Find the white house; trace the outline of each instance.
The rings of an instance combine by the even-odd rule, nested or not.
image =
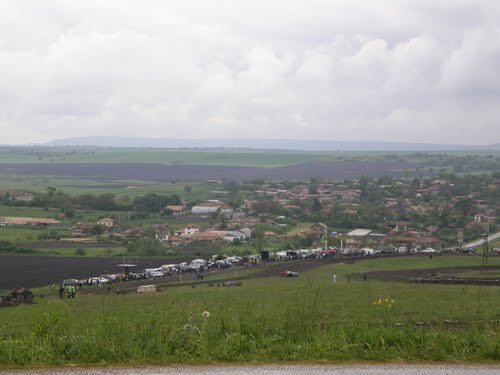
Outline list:
[[[194,235],[194,234],[199,232],[199,230],[194,224],[190,224],[186,226],[185,225],[183,235],[185,235],[189,236]]]
[[[115,220],[114,220],[110,218],[101,218],[103,219],[99,219],[97,222],[98,225],[101,225],[110,228],[108,227],[113,227],[115,224]]]

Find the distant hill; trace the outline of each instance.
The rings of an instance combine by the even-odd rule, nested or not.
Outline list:
[[[461,145],[418,143],[386,142],[351,142],[328,140],[293,140],[263,139],[179,139],[157,138],[137,138],[102,136],[92,136],[90,137],[69,138],[56,140],[46,143],[46,145],[61,146],[90,146],[113,147],[150,148],[202,148],[255,149],[268,149],[318,151],[436,151],[469,150],[500,150],[500,143],[489,145]]]

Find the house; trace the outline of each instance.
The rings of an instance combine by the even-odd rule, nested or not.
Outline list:
[[[199,232],[199,229],[193,224],[189,224],[184,227],[183,235],[189,236],[194,235],[194,234]]]
[[[72,230],[72,236],[75,237],[83,237],[92,235],[93,227],[91,226],[81,226],[78,228],[76,228]]]
[[[274,232],[270,231],[265,231],[263,235],[264,237],[269,238],[274,238],[278,237],[278,234]]]
[[[434,233],[438,231],[439,229],[439,228],[433,225],[430,225],[426,227],[425,230],[430,233]]]
[[[251,238],[252,234],[252,230],[248,228],[243,228],[238,231],[243,234],[243,239],[247,239]]]
[[[9,218],[4,217],[0,217],[0,226],[7,226],[12,225],[12,223]]]
[[[23,192],[12,191],[8,193],[11,200],[16,201],[18,201],[29,202],[33,200],[33,194],[24,192]]]
[[[143,236],[144,232],[141,228],[130,228],[132,229],[128,229],[123,232],[123,236],[124,236],[127,238],[136,238],[134,239],[140,238]]]
[[[470,230],[479,229],[483,231],[484,232],[488,232],[489,230],[489,223],[482,221],[483,222],[471,221],[466,226],[467,229]]]
[[[194,234],[193,236],[193,240],[203,242],[210,242],[219,241],[223,239],[223,235],[219,233],[211,231],[207,231],[203,232],[199,232]]]
[[[316,223],[312,225],[311,225],[310,229],[313,230],[320,230],[324,232],[326,232],[328,228],[326,224],[322,223]]]
[[[325,235],[325,231],[324,230],[312,229],[307,229],[300,232],[300,236],[303,237],[313,236],[314,237],[320,237]]]
[[[491,223],[495,221],[495,218],[493,217],[482,214],[476,214],[474,217],[474,221],[480,223],[478,222],[482,222]]]
[[[97,225],[101,225],[105,227],[110,228],[114,226],[116,221],[110,218],[106,217],[101,219],[100,218],[97,222]]]
[[[177,216],[184,215],[186,211],[185,210],[185,206],[181,205],[169,205],[164,208],[167,210],[168,210],[172,211],[172,215],[175,216]]]
[[[186,245],[189,241],[184,237],[173,235],[172,236],[171,235],[166,243],[172,246]]]
[[[156,239],[163,244],[168,244],[171,240],[170,231],[168,230],[168,226],[167,228],[162,228],[156,231],[155,238]]]
[[[426,246],[435,245],[439,243],[439,240],[435,238],[431,237],[398,237],[397,240],[400,244],[406,244],[410,246],[418,246],[416,245]]]
[[[205,215],[215,213],[219,211],[219,207],[215,206],[202,205],[192,206],[191,213],[194,215]]]
[[[249,218],[241,217],[232,220],[229,225],[234,228],[235,227],[240,227],[247,228],[251,226],[254,226],[260,222],[260,220],[256,218]]]
[[[348,232],[347,236],[352,237],[364,237],[369,236],[372,232],[372,230],[368,229],[355,229],[355,230]]]

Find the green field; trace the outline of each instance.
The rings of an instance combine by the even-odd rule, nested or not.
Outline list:
[[[14,242],[36,241],[39,235],[48,234],[51,230],[37,229],[26,228],[16,227],[0,227],[0,240],[4,240]],[[71,231],[58,229],[56,231],[61,235],[69,235]]]
[[[65,192],[73,194],[78,194],[91,193],[96,194],[111,193],[118,197],[123,196],[128,196],[132,197],[149,193],[176,194],[181,196],[186,199],[204,199],[216,197],[211,193],[211,191],[220,189],[220,185],[218,186],[201,182],[187,182],[161,183],[144,181],[124,180],[103,181],[78,178],[32,177],[34,176],[0,175],[0,191],[17,190],[35,192],[46,192],[47,187],[54,187]],[[184,190],[186,185],[191,186],[192,190],[190,194],[186,194]]]
[[[490,287],[417,284],[354,278],[349,283],[345,275],[372,271],[480,265],[481,258],[476,256],[442,256],[430,260],[426,257],[411,257],[372,259],[328,265],[305,272],[298,278],[267,277],[244,281],[241,288],[221,288],[204,286],[168,288],[153,295],[138,295],[133,292],[123,295],[81,295],[76,300],[38,299],[36,304],[0,309],[0,366],[5,367],[105,364],[141,364],[309,361],[317,362],[344,361],[413,361],[488,362],[500,360],[500,287]],[[500,258],[492,258],[489,264],[500,265]],[[395,302],[374,303],[380,298]],[[337,274],[337,283],[330,281],[333,274]],[[211,316],[202,315],[207,310]]]
[[[188,149],[134,148],[71,147],[12,147],[5,149],[0,149],[0,164],[31,163],[150,163],[196,165],[250,166],[255,167],[275,167],[299,164],[317,160],[333,161],[337,160],[360,161],[384,161],[393,160],[421,162],[432,158],[436,158],[444,154],[455,157],[491,156],[500,157],[500,151],[431,151],[427,152],[401,151],[392,152],[388,151],[310,151],[227,149]]]

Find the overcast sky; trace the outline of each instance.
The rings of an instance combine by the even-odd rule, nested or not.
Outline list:
[[[187,138],[288,138],[481,144],[500,143],[500,1],[462,0],[367,1],[341,0],[157,0],[68,0],[50,1],[0,0],[0,144],[42,142],[65,137],[99,135]]]

